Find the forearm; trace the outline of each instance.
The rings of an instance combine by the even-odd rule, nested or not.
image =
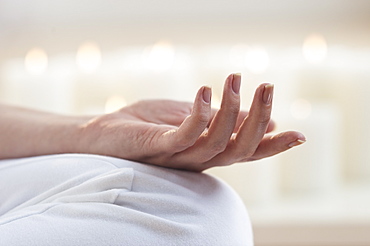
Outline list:
[[[88,120],[84,117],[65,116],[27,109],[4,105],[0,105],[0,159],[16,158],[40,155],[78,152],[78,144],[82,124]]]
[[[85,153],[105,155],[167,167],[196,171],[200,171],[216,166],[230,165],[237,162],[251,161],[273,156],[305,142],[305,136],[299,132],[289,131],[272,136],[265,134],[269,131],[273,92],[273,86],[269,84],[261,84],[256,90],[249,113],[240,111],[240,87],[241,77],[237,74],[231,74],[226,80],[220,110],[213,112],[210,103],[212,94],[210,87],[203,87],[199,89],[192,107],[187,103],[172,101],[145,101],[128,106],[110,114],[93,117],[76,117],[53,114],[0,105],[0,159],[63,153]]]

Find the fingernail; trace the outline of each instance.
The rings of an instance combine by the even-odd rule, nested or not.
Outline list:
[[[204,86],[203,89],[203,94],[202,92],[203,100],[204,102],[208,104],[211,102],[211,96],[212,92],[210,87],[206,86]]]
[[[268,84],[264,86],[264,89],[262,97],[263,101],[266,105],[270,105],[272,101],[274,85],[272,84]]]
[[[240,90],[241,82],[241,74],[239,73],[234,73],[233,75],[232,86],[232,90],[233,90],[235,94],[239,94]]]
[[[306,142],[306,140],[303,140],[299,139],[293,142],[288,145],[290,148],[300,145]]]

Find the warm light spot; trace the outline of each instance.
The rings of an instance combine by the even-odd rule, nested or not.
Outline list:
[[[318,34],[312,34],[306,38],[303,44],[303,47],[302,51],[305,58],[309,63],[317,64],[322,62],[326,59],[327,55],[327,45],[326,41],[324,37]]]
[[[77,52],[76,60],[77,64],[82,71],[87,73],[91,73],[99,67],[101,63],[101,52],[99,47],[96,43],[90,42],[86,42],[80,46]]]
[[[292,103],[291,108],[291,112],[292,116],[296,119],[301,120],[307,119],[310,115],[312,110],[312,107],[310,102],[304,99],[299,99]]]
[[[114,96],[109,97],[106,102],[105,107],[105,113],[111,113],[118,110],[123,107],[127,105],[127,104],[124,98],[121,96],[114,95]]]
[[[221,100],[219,96],[218,95],[214,95],[213,93],[211,100],[211,107],[216,109],[220,109],[221,105]]]
[[[269,66],[270,61],[269,56],[267,52],[264,48],[260,47],[254,47],[249,50],[246,54],[245,59],[245,64],[248,69],[253,73],[256,74],[260,74],[266,71]]]
[[[25,70],[32,74],[39,75],[45,72],[47,68],[48,64],[48,58],[46,52],[42,49],[38,48],[34,48],[29,51],[26,55],[25,60]]]
[[[150,49],[150,51],[145,54],[144,55],[144,62],[146,67],[152,70],[160,72],[165,71],[169,69],[173,66],[175,56],[175,52],[173,47],[170,43],[166,42],[160,42],[156,44]]]

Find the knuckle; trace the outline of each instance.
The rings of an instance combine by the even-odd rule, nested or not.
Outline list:
[[[201,112],[199,113],[195,116],[195,117],[199,124],[205,125],[203,124],[208,124],[210,117],[210,116],[209,112]]]
[[[259,123],[263,125],[268,125],[270,121],[271,117],[270,118],[270,114],[265,114],[260,117],[259,118]]]
[[[253,156],[255,151],[249,150],[248,151],[244,151],[244,153],[242,155],[243,158],[249,158]]]
[[[238,115],[236,114],[239,114],[240,109],[239,105],[231,105],[228,109],[230,113]]]
[[[228,144],[223,141],[220,141],[213,143],[209,149],[211,153],[215,155],[225,151],[227,146],[227,145]]]
[[[236,157],[241,160],[245,159],[249,159],[250,158],[254,155],[255,152],[256,151],[248,148],[247,149],[237,150],[235,154]]]
[[[212,159],[216,156],[221,153],[226,149],[224,146],[210,147],[210,145],[204,145],[201,152],[200,150],[198,153],[197,160],[195,160],[199,163],[206,163]]]
[[[197,161],[202,164],[201,165],[202,167],[203,163],[207,163],[209,161],[215,156],[217,155],[217,154],[209,152],[208,152],[206,153],[205,153],[197,158]]]
[[[234,139],[231,144],[230,147],[231,153],[234,158],[237,162],[242,162],[246,160],[250,160],[254,155],[257,149],[258,148],[254,148],[251,146],[247,146]]]
[[[240,111],[240,107],[239,104],[235,104],[235,103],[231,105],[227,105],[226,107],[222,105],[220,110],[222,111],[223,110],[227,111],[229,114],[238,115]]]
[[[266,124],[266,125],[270,122],[271,118],[271,111],[257,111],[251,110],[248,117],[249,117],[254,120],[253,121],[257,122],[261,124]]]
[[[179,149],[181,150],[184,149],[188,148],[188,147],[193,145],[193,141],[189,138],[185,137],[180,137],[179,139],[178,137],[174,145],[173,146],[173,147],[175,151]]]
[[[193,140],[187,135],[182,134],[178,134],[178,131],[176,130],[170,130],[164,135],[170,135],[169,139],[171,139],[170,141],[166,141],[167,144],[166,147],[167,148],[169,152],[176,152],[181,151],[187,148],[193,144],[192,142]]]

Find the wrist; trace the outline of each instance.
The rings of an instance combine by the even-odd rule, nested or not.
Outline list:
[[[45,133],[42,135],[45,140],[46,145],[44,149],[46,150],[47,154],[78,153],[86,153],[86,149],[83,134],[84,130],[84,126],[92,117],[66,116],[61,116],[57,115],[50,120],[47,128],[45,128]]]

